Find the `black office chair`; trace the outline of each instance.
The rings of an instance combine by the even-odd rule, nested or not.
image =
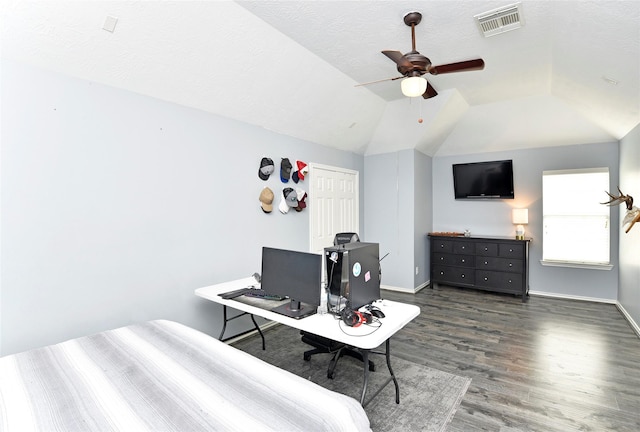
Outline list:
[[[360,241],[359,237],[357,233],[349,232],[345,232],[347,233],[339,233],[335,235],[333,243],[335,247],[336,246],[347,243],[358,242]]]
[[[357,350],[343,343],[334,341],[330,339],[319,336],[309,332],[301,331],[302,341],[314,347],[315,348],[304,352],[303,357],[305,361],[309,361],[312,355],[319,354],[324,354],[328,353],[333,355],[328,367],[327,376],[329,379],[333,379],[335,375],[335,369],[338,361],[341,357],[346,356],[352,357],[364,362],[362,354]],[[356,233],[337,233],[334,238],[334,246],[342,244],[361,241]],[[369,371],[375,371],[375,364],[369,359]]]

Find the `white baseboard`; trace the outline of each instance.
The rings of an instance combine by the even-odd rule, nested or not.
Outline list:
[[[397,286],[383,285],[381,283],[380,289],[383,290],[401,292],[414,294],[418,292],[429,285],[431,281],[427,281],[422,284],[414,288],[396,287]]]
[[[640,328],[638,325],[619,302],[616,302],[616,306],[618,309],[627,320],[638,337],[640,338]]]
[[[530,291],[529,294],[532,295],[544,297],[558,298],[575,300],[586,301],[610,304],[614,304],[628,322],[638,337],[640,338],[640,327],[617,300],[597,298],[578,296],[542,292]]]
[[[611,299],[596,298],[590,297],[562,294],[533,291],[529,291],[530,295],[545,297],[565,299],[585,301],[603,303],[612,304],[616,304],[617,300]]]

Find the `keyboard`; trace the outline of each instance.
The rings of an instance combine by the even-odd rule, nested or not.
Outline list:
[[[284,300],[286,297],[278,295],[266,293],[264,290],[255,288],[248,288],[246,292],[245,291],[243,295],[250,297],[266,299],[271,300]]]
[[[218,295],[224,299],[232,299],[242,295],[246,292],[247,292],[252,288],[246,287],[244,288],[243,288],[227,292],[218,294]]]
[[[256,288],[252,287],[246,287],[232,291],[219,294],[223,299],[232,299],[244,295],[249,297],[260,298],[270,300],[283,300],[286,298],[284,296],[276,295],[267,293],[261,289]]]

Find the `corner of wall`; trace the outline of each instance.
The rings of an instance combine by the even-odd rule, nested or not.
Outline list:
[[[638,337],[640,338],[640,327],[635,321],[633,318],[626,310],[620,302],[616,302],[616,306],[629,323],[632,328]]]

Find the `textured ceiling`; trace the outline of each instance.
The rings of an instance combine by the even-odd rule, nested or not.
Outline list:
[[[460,154],[533,147],[603,142],[620,139],[640,122],[640,1],[522,1],[523,28],[488,38],[481,35],[472,16],[512,2],[504,1],[202,1],[198,2],[120,1],[1,1],[2,58],[109,85],[218,114],[320,144],[367,155],[414,148],[430,155]],[[401,18],[410,10],[422,11],[423,20],[416,28],[416,47],[436,65],[480,57],[486,61],[485,70],[427,77],[440,94],[429,100],[402,97],[399,81],[386,81],[358,88],[356,84],[398,76],[395,66],[380,50],[410,51],[412,34]],[[118,19],[114,32],[102,29],[108,15]]]

